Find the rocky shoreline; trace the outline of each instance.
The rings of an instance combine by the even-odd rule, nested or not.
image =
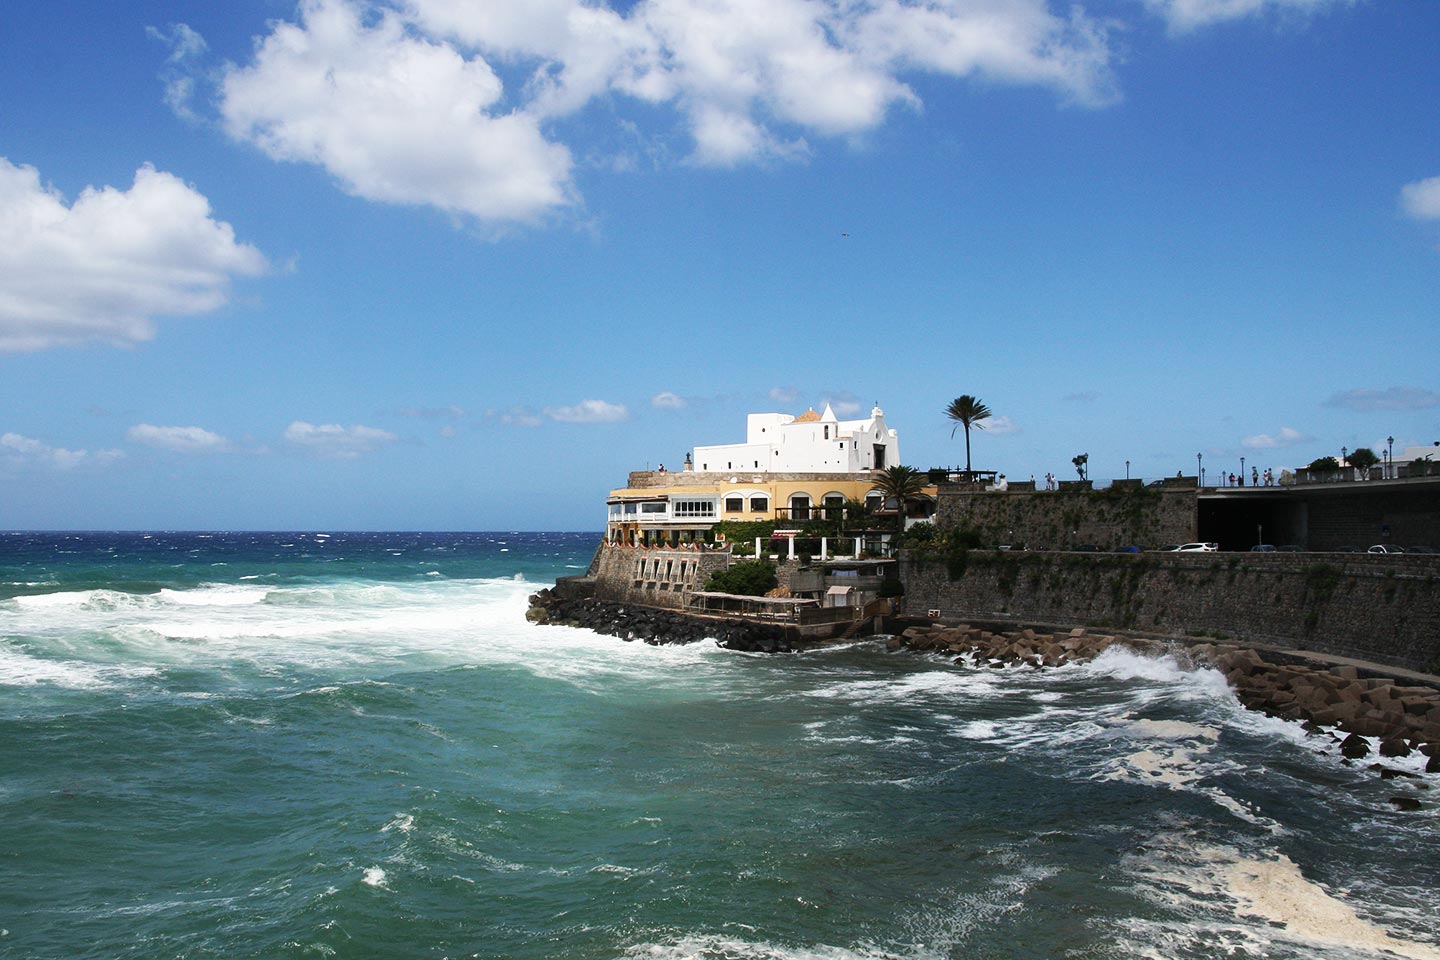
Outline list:
[[[1278,653],[1230,644],[1206,643],[1183,646],[1152,638],[1093,634],[1080,627],[1063,634],[1039,633],[1031,629],[998,632],[970,625],[911,627],[888,641],[889,649],[959,655],[955,663],[975,667],[1029,666],[1038,669],[1091,660],[1112,646],[1121,645],[1143,654],[1168,653],[1223,672],[1243,706],[1266,714],[1303,723],[1310,734],[1332,738],[1347,763],[1372,755],[1372,738],[1381,757],[1406,757],[1417,751],[1427,756],[1426,773],[1440,773],[1440,688],[1402,683],[1382,675],[1365,675],[1354,665],[1325,665]],[[1411,775],[1376,764],[1376,769],[1387,778]],[[1413,798],[1395,798],[1391,801],[1404,809],[1419,806]]]
[[[1084,627],[1056,633],[962,625],[930,625],[909,627],[886,641],[888,649],[956,656],[955,663],[975,668],[1027,667],[1041,669],[1089,661],[1117,644],[1140,654],[1167,654],[1222,672],[1244,707],[1303,724],[1311,735],[1331,739],[1348,765],[1377,753],[1382,758],[1406,757],[1418,751],[1427,758],[1425,773],[1440,773],[1440,687],[1401,682],[1389,676],[1352,665],[1330,665],[1291,654],[1225,643],[1186,644],[1150,637],[1089,632]],[[531,596],[527,619],[533,623],[582,627],[607,636],[654,645],[687,644],[712,639],[724,649],[782,654],[813,645],[791,642],[782,625],[738,618],[701,617],[679,611],[575,596],[548,587]],[[1415,775],[1374,762],[1371,767],[1388,779]],[[1420,803],[1412,797],[1394,797],[1391,802],[1403,809],[1416,809]]]
[[[750,652],[777,653],[791,652],[796,648],[787,638],[784,628],[779,625],[740,619],[701,617],[666,609],[594,599],[590,597],[566,598],[547,587],[531,597],[527,618],[532,623],[582,627],[604,635],[617,637],[626,641],[641,641],[650,645],[687,644],[713,638],[722,648]]]

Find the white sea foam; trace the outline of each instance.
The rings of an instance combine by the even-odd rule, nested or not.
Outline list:
[[[669,942],[638,944],[626,950],[625,957],[647,960],[899,960],[910,957],[921,960],[938,955],[927,953],[899,954],[873,947],[845,948],[821,944],[809,946],[786,946],[763,941],[751,941],[723,935],[690,935]]]
[[[145,665],[124,665],[67,660],[48,659],[30,655],[0,642],[0,686],[30,687],[35,686],[52,686],[57,688],[82,690],[103,688],[121,682],[154,676],[157,671],[152,667]]]
[[[370,867],[363,870],[362,882],[369,886],[384,889],[388,889],[386,871],[379,867]]]
[[[1306,877],[1301,866],[1281,852],[1245,854],[1229,846],[1186,847],[1160,842],[1146,860],[1134,864],[1143,880],[1140,892],[1190,915],[1189,930],[1173,930],[1172,937],[1214,942],[1207,933],[1223,926],[1239,953],[1268,955],[1277,944],[1286,944],[1339,957],[1400,957],[1412,960],[1440,960],[1440,945],[1407,938],[1385,928],[1385,920],[1361,917],[1360,905],[1349,893],[1334,891]],[[1366,913],[1376,914],[1373,905],[1363,905]]]

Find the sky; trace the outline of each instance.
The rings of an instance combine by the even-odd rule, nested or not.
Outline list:
[[[1348,449],[1440,441],[1440,4],[1426,0],[527,0],[243,0],[7,3],[0,19],[0,529],[262,529],[601,530],[604,495],[632,470],[678,465],[693,446],[743,442],[746,413],[833,408],[843,420],[882,406],[910,466],[963,465],[964,441],[943,412],[962,393],[979,397],[995,414],[972,438],[973,465],[1019,478],[1074,475],[1071,458],[1086,452],[1093,480],[1235,470],[1294,467]]]

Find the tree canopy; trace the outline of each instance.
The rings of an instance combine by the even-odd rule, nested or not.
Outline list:
[[[992,413],[988,407],[976,397],[969,395],[963,395],[952,400],[945,412],[947,417],[957,424],[952,429],[952,439],[956,430],[963,426],[965,431],[966,453],[966,468],[967,475],[971,470],[970,431],[972,426],[978,429],[984,429],[983,421],[991,417]]]

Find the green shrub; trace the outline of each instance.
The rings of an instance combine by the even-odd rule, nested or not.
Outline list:
[[[775,587],[778,582],[774,565],[764,560],[747,560],[733,563],[728,569],[712,575],[706,585],[706,590],[733,594],[753,596],[762,596]]]

